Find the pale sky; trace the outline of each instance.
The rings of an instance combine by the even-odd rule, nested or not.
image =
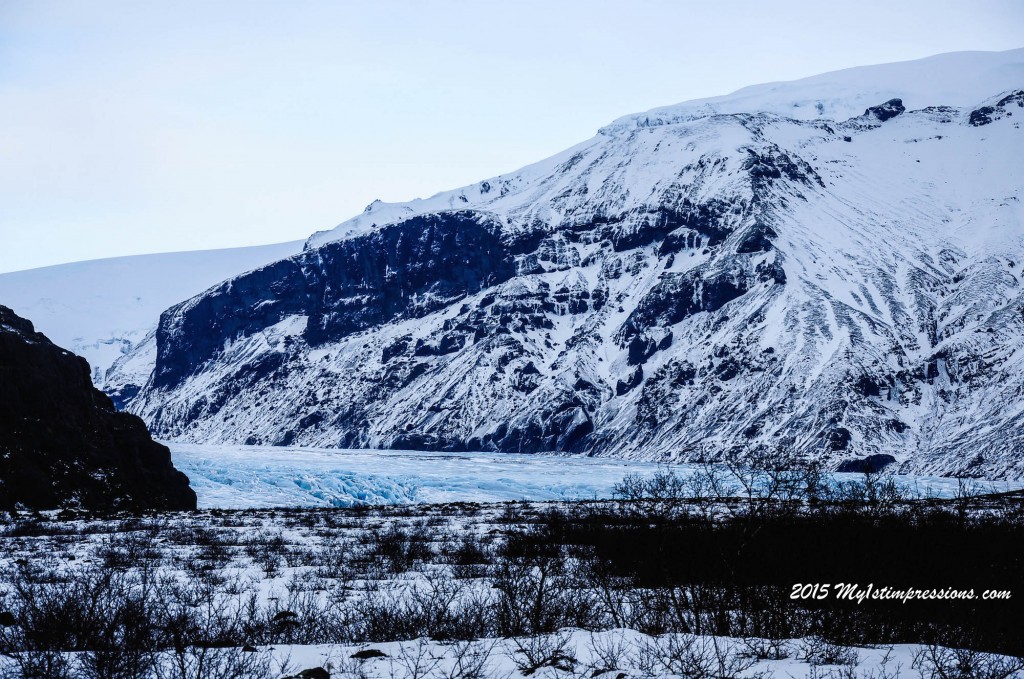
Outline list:
[[[0,0],[0,272],[99,257],[248,245],[300,239],[352,217],[373,200],[401,201],[430,195],[527,165],[592,136],[600,126],[622,115],[769,81],[793,79],[840,68],[910,59],[959,50],[1003,50],[1024,46],[1024,0],[859,0],[853,3],[718,0],[703,2],[656,0],[374,1],[352,2]]]

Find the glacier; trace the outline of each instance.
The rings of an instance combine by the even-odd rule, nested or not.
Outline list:
[[[344,507],[362,505],[474,502],[604,500],[613,498],[613,489],[628,473],[646,477],[668,470],[684,477],[701,468],[693,465],[545,454],[452,453],[408,450],[324,449],[298,446],[286,447],[199,445],[167,441],[175,466],[189,477],[201,508]],[[961,490],[957,479],[934,476],[896,476],[894,480],[915,497],[954,497]],[[976,482],[974,492],[1002,492],[1023,489],[1024,482],[993,480]],[[861,474],[835,473],[831,478],[839,483],[863,480]]]

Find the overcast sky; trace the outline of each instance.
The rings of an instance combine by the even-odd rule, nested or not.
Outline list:
[[[592,136],[598,127],[621,115],[768,81],[793,79],[839,68],[909,59],[957,50],[1003,50],[1024,46],[1024,3],[1020,0],[861,0],[857,2],[593,0],[295,2],[217,1],[188,2],[0,0],[0,271],[125,254],[237,246],[299,239],[347,219],[375,199],[398,201],[427,196],[521,167]]]

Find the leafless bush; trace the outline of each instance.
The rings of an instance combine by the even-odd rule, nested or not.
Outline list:
[[[406,530],[392,521],[385,530],[371,531],[364,534],[367,544],[367,555],[381,561],[389,574],[398,574],[411,570],[416,563],[430,560],[433,555],[429,531],[422,525],[416,525]]]
[[[659,520],[671,519],[684,509],[686,503],[694,497],[691,485],[671,468],[665,467],[658,470],[654,475],[647,477],[632,473],[626,475],[623,480],[613,486],[613,496],[628,503],[628,508],[652,519]]]
[[[920,650],[915,656],[912,666],[919,670],[925,679],[1006,679],[1024,671],[1024,658],[1003,656],[963,649],[947,648],[935,645],[929,645]]]
[[[156,589],[157,618],[160,632],[158,639],[161,648],[166,649],[161,655],[156,665],[158,679],[192,679],[246,676],[257,677],[270,676],[270,653],[256,651],[249,645],[246,601],[222,596],[211,584],[192,580],[183,582],[172,578],[165,578]]]
[[[313,550],[308,554],[308,563],[303,564],[315,568],[317,574],[323,578],[348,582],[353,576],[350,562],[351,554],[351,546],[348,541],[337,539],[326,539],[321,544],[319,549]]]
[[[790,643],[786,640],[780,639],[773,639],[757,637],[742,638],[741,643],[745,653],[750,657],[759,660],[780,660],[790,657],[791,653]]]
[[[809,636],[800,643],[799,659],[811,665],[837,665],[856,666],[859,661],[859,654],[855,649],[839,645],[819,636]]]
[[[660,637],[653,637],[642,640],[634,656],[635,665],[647,676],[660,676],[666,673],[679,675],[692,679],[735,679],[739,677],[763,677],[764,673],[749,673],[757,661],[715,637],[684,634],[667,634]]]
[[[466,640],[480,637],[493,629],[493,603],[486,591],[440,573],[426,572],[416,579],[400,585],[393,583],[386,587],[371,583],[351,600],[351,607],[356,623],[352,633],[358,640],[375,641],[428,637],[439,640]]]
[[[489,661],[493,652],[494,642],[466,641],[455,642],[450,648],[453,659],[452,668],[443,674],[443,679],[486,679],[495,675]]]
[[[467,579],[482,577],[486,572],[486,565],[492,562],[492,557],[485,543],[475,534],[463,535],[457,542],[450,542],[443,547],[444,562],[450,565],[454,576],[458,578]]]
[[[371,679],[370,669],[365,662],[354,658],[344,658],[337,663],[333,668],[331,676],[340,679]]]
[[[550,634],[539,634],[531,636],[513,638],[511,642],[513,647],[511,657],[523,675],[530,676],[542,667],[551,667],[564,672],[572,672],[577,662],[575,655],[575,650],[571,645],[571,637],[566,631]]]
[[[564,627],[592,628],[597,626],[595,617],[602,610],[594,604],[593,593],[578,587],[578,581],[563,559],[543,557],[518,561],[507,559],[499,561],[491,586],[498,592],[497,611],[497,625],[502,636],[518,636],[550,633]]]
[[[151,666],[155,632],[150,607],[151,583],[146,572],[128,573],[110,568],[90,568],[65,576],[55,572],[41,572],[23,567],[3,573],[14,606],[13,625],[0,626],[0,652],[12,658],[23,676],[65,676],[70,670],[66,652],[84,652],[78,676],[115,679],[142,675]]]
[[[238,647],[193,646],[170,651],[162,655],[155,664],[155,679],[236,679],[241,676],[250,679],[270,679],[274,674],[269,650],[253,651]]]
[[[104,567],[122,570],[144,566],[151,562],[160,560],[163,554],[153,543],[151,538],[137,533],[115,534],[104,539],[94,550],[97,557],[101,559]]]
[[[266,577],[276,577],[279,573],[282,560],[288,545],[280,533],[274,533],[269,535],[256,537],[245,543],[245,551],[252,561],[262,569]]]
[[[843,665],[838,667],[824,668],[820,666],[811,666],[808,675],[808,679],[900,679],[902,665],[898,664],[892,667],[892,651],[890,647],[880,661],[878,667],[865,669],[858,669],[856,663]]]
[[[589,666],[595,675],[612,671],[623,669],[629,659],[632,645],[624,635],[612,633],[600,635],[590,634],[589,648],[592,659]]]
[[[391,679],[425,679],[437,668],[444,657],[432,654],[432,646],[426,639],[420,638],[412,642],[400,644],[396,655],[389,660]]]
[[[53,650],[33,650],[23,652],[10,656],[13,662],[13,666],[10,671],[3,674],[4,678],[19,679],[72,679],[74,675],[72,667],[65,653]]]

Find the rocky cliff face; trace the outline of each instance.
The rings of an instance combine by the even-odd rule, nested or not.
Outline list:
[[[197,500],[185,475],[173,469],[168,449],[152,440],[143,422],[134,415],[115,412],[110,399],[92,386],[87,361],[52,344],[45,336],[35,331],[31,323],[0,305],[0,508],[21,506],[39,509],[73,506],[91,509],[195,509]]]
[[[334,232],[314,235],[303,253],[223,283],[164,312],[156,335],[155,364],[149,381],[129,403],[160,435],[199,442],[530,452],[554,450],[658,459],[702,459],[783,449],[826,459],[834,466],[868,455],[890,456],[903,471],[1005,475],[1024,474],[1024,299],[1020,283],[1024,261],[1023,95],[1006,82],[1024,79],[1024,55],[1012,63],[963,81],[995,85],[972,104],[896,96],[898,85],[882,87],[870,106],[853,83],[843,97],[815,82],[785,88],[692,104],[616,121],[592,140],[519,172],[405,205],[373,204]]]

